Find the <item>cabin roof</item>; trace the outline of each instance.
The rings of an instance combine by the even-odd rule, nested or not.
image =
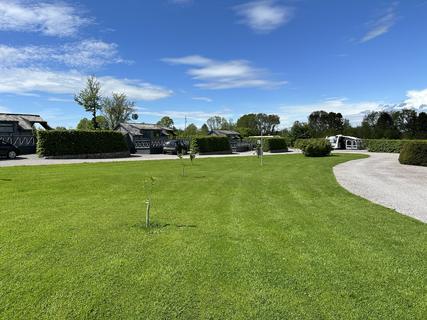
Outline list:
[[[0,113],[0,121],[13,122],[19,123],[18,124],[18,126],[25,130],[32,130],[35,123],[39,123],[41,125],[46,129],[51,129],[48,125],[46,121],[39,115],[29,114],[18,114]]]
[[[128,132],[133,135],[137,135],[141,134],[141,130],[145,130],[160,131],[163,133],[168,134],[173,134],[174,130],[170,128],[164,127],[160,125],[155,124],[137,123],[124,123],[120,124],[120,128],[121,127]]]
[[[212,130],[208,133],[211,135],[226,136],[231,136],[235,135],[240,136],[240,133],[235,131],[227,130]]]

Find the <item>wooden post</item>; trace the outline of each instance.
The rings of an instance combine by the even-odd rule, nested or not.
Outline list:
[[[147,207],[146,208],[146,227],[148,228],[150,225],[150,200],[147,200],[146,203]]]

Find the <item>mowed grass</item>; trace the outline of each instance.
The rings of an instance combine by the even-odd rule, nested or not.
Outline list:
[[[333,165],[362,156],[344,154],[323,158],[305,158],[300,155],[290,155],[266,157],[262,168],[255,157],[237,158],[196,159],[195,165],[186,167],[186,177],[181,177],[181,165],[179,160],[33,167],[0,168],[0,319],[7,319],[337,319],[427,319],[427,226],[422,223],[352,195],[338,185],[332,172]],[[145,209],[145,193],[142,182],[149,176],[157,177],[153,193],[152,219],[156,226],[150,230],[144,229]]]

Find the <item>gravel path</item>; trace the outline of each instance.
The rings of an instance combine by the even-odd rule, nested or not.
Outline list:
[[[355,160],[351,161],[335,166],[333,170],[338,182],[345,188],[352,193],[389,208],[394,209],[398,212],[427,223],[427,167],[401,165],[398,161],[398,154],[378,153],[367,153],[371,156],[365,159]]]
[[[0,159],[0,167],[25,166],[50,165],[61,164],[91,163],[110,162],[137,161],[162,160],[178,160],[178,156],[167,154],[135,154],[128,158],[104,159],[46,159],[40,158],[36,155],[32,154],[33,155],[23,155],[14,160]],[[197,159],[205,158],[226,157],[255,156],[253,151],[221,155],[197,155]],[[266,156],[275,155],[294,154],[300,152],[289,148],[289,152],[281,153],[264,153]],[[188,157],[188,155],[184,157]]]

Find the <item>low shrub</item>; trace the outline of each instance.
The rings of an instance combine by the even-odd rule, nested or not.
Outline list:
[[[294,145],[294,147],[303,151],[305,148],[307,144],[317,141],[322,141],[326,139],[320,138],[312,138],[310,139],[299,139],[295,140]]]
[[[51,130],[47,131],[37,131],[37,153],[41,156],[55,156],[78,155],[106,153],[125,152],[129,150],[124,137],[120,132],[108,131],[102,131],[58,130]]]
[[[414,165],[423,166],[427,166],[427,142],[418,142],[412,141],[410,142],[406,142],[403,146],[400,152],[399,161],[402,164]]]
[[[223,153],[231,153],[231,148],[229,139],[227,137],[211,136],[207,136],[205,137],[194,137],[191,142],[191,150],[194,152],[203,154],[204,153],[216,153],[214,152]]]
[[[307,141],[301,149],[302,150],[304,155],[310,157],[320,157],[327,156],[331,153],[332,149],[332,147],[329,141],[325,139],[312,139],[314,140]]]
[[[364,140],[363,141],[364,147],[370,152],[376,152],[395,153],[399,153],[402,147],[409,140],[400,140],[378,139],[366,139]]]
[[[269,152],[282,151],[287,151],[288,149],[286,139],[279,137],[275,137],[273,138],[263,139],[263,150],[264,152],[271,151]]]

